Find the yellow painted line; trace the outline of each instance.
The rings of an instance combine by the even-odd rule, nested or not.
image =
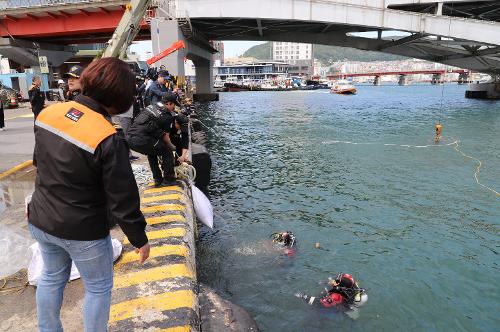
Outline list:
[[[174,228],[158,230],[154,231],[146,232],[146,234],[149,240],[159,239],[171,237],[184,237],[186,233],[186,229],[178,227],[180,228]],[[128,239],[129,238],[125,238],[123,242],[124,244],[128,244],[130,243]]]
[[[161,257],[171,255],[176,255],[180,256],[187,257],[188,253],[187,247],[182,245],[164,245],[160,246],[152,246],[150,250],[149,258]],[[119,268],[123,265],[133,262],[138,261],[140,256],[134,251],[129,251],[122,255],[120,260],[115,264],[115,268]]]
[[[158,205],[149,207],[145,207],[141,208],[142,212],[145,213],[163,212],[166,211],[180,211],[184,212],[186,208],[184,205],[176,204],[161,204],[163,205]]]
[[[32,160],[28,160],[2,173],[0,173],[0,179],[4,178],[24,168],[32,165],[33,164]]]
[[[172,194],[156,196],[145,197],[141,199],[142,203],[146,203],[153,202],[168,200],[182,200],[184,196],[178,193],[174,194]]]
[[[179,327],[175,327],[164,329],[153,330],[156,332],[189,332],[191,331],[191,327],[189,326],[177,326]]]
[[[146,218],[146,221],[148,225],[152,225],[165,223],[180,222],[186,222],[186,218],[184,216],[177,214],[174,214],[170,215],[166,215],[158,217],[154,217]]]
[[[147,282],[156,281],[172,278],[179,277],[185,277],[194,278],[193,274],[189,268],[184,264],[173,264],[147,269],[143,269],[138,271],[130,272],[120,275],[114,277],[114,289],[117,289],[131,286],[136,285]]]
[[[28,113],[30,114],[25,114],[12,117],[4,119],[7,120],[12,120],[18,118],[33,118],[34,116],[34,114],[32,113]]]
[[[194,300],[195,296],[193,292],[189,290],[181,290],[179,291],[162,293],[162,294],[139,298],[119,303],[112,305],[110,309],[110,317],[109,322],[112,323],[135,317],[141,317],[156,310],[157,312],[177,309],[180,308],[194,308]]]
[[[174,191],[183,192],[183,190],[181,187],[177,186],[168,186],[164,187],[147,189],[143,192],[144,194],[159,193],[167,191]]]

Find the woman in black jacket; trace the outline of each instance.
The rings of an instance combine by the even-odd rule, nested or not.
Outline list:
[[[138,190],[128,157],[128,150],[125,140],[117,134],[111,123],[110,116],[125,112],[132,104],[135,91],[135,78],[125,62],[112,58],[105,58],[91,63],[81,76],[82,92],[74,101],[53,104],[42,111],[35,120],[35,146],[33,162],[37,169],[35,189],[28,207],[29,229],[39,244],[45,268],[39,280],[36,294],[38,325],[39,331],[63,331],[59,315],[63,297],[63,292],[70,276],[72,260],[80,272],[85,288],[83,315],[84,331],[107,331],[110,310],[111,292],[113,281],[113,253],[109,231],[110,221],[117,222],[131,243],[140,254],[138,260],[141,264],[148,257],[150,249],[145,231],[146,222],[141,210]]]

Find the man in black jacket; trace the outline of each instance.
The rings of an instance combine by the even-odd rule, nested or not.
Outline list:
[[[41,80],[39,76],[34,76],[32,80],[32,84],[28,92],[30,104],[31,104],[31,108],[34,115],[35,120],[39,114],[45,106],[45,98],[44,94],[40,91],[41,81]]]
[[[176,149],[175,145],[171,143],[169,135],[173,127],[173,116],[164,106],[154,105],[150,105],[136,117],[132,125],[129,130],[128,138],[128,142],[131,149],[140,153],[147,155],[153,177],[156,187],[171,185],[176,183],[173,154]],[[159,165],[159,156],[161,161],[161,171]]]

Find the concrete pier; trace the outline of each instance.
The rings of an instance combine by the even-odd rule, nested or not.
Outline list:
[[[160,188],[149,188],[144,191],[141,199],[142,209],[148,225],[146,230],[151,246],[150,258],[141,266],[138,262],[139,256],[125,238],[123,255],[115,265],[115,276],[110,317],[110,331],[143,331],[147,330],[180,332],[185,331],[199,331],[200,324],[197,291],[194,229],[196,225],[194,221],[192,204],[189,195],[190,191],[186,184]]]

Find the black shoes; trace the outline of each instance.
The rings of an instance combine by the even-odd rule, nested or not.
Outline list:
[[[177,185],[177,181],[174,177],[174,179],[164,179],[162,183],[162,186],[172,186]]]
[[[174,177],[174,179],[170,179],[156,180],[154,182],[154,187],[156,188],[168,186],[172,186],[177,185],[177,181]]]

